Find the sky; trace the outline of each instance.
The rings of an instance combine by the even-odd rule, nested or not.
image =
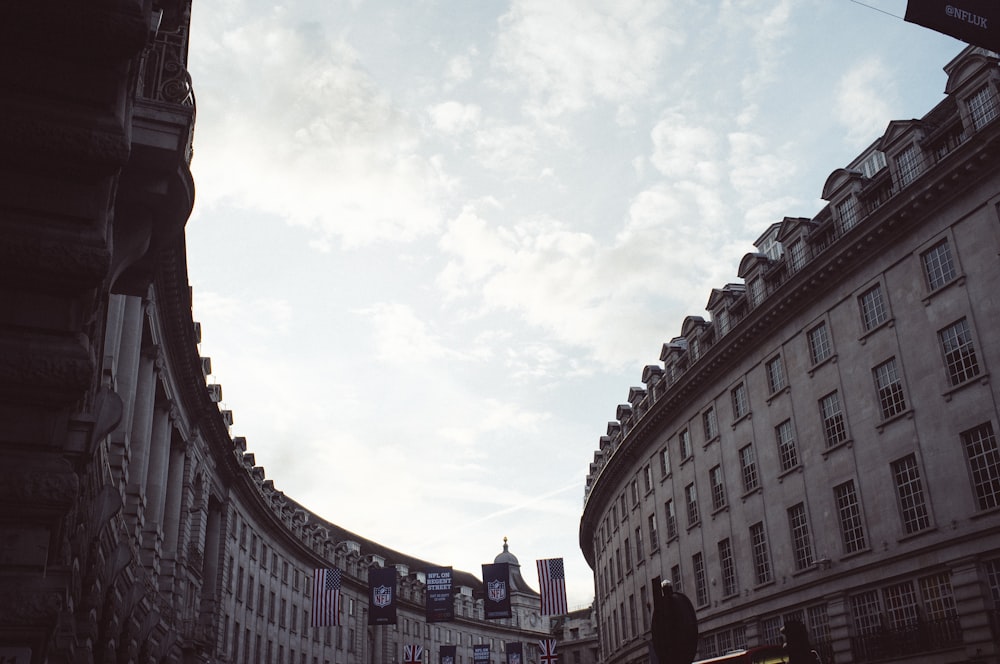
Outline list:
[[[921,117],[944,97],[944,66],[964,48],[957,40],[902,21],[906,0],[662,0],[406,0],[215,0],[193,3],[188,64],[198,98],[193,170],[198,194],[186,235],[195,319],[202,323],[201,355],[213,358],[211,382],[223,385],[223,407],[234,412],[233,436],[243,436],[276,488],[331,522],[412,556],[476,574],[501,551],[504,536],[536,589],[535,559],[564,557],[570,608],[582,608],[594,599],[593,578],[578,543],[588,465],[616,409],[688,315],[704,315],[710,290],[735,281],[739,261],[766,228],[786,216],[816,216],[825,179],[878,138],[891,120]]]

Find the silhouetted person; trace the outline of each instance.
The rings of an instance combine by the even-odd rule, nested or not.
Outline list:
[[[784,648],[788,656],[788,664],[822,664],[818,654],[812,649],[809,639],[807,630],[804,624],[797,620],[787,620],[781,630],[782,635],[785,641]]]
[[[671,582],[664,579],[659,590],[653,592],[652,639],[653,649],[660,664],[691,664],[697,649],[698,635],[696,616],[692,603],[685,595],[673,592]]]

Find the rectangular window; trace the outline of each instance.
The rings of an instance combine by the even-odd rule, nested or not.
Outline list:
[[[853,480],[835,487],[834,490],[845,553],[851,553],[863,550],[867,547],[860,508]]]
[[[648,463],[643,470],[644,490],[647,493],[653,490],[653,483],[651,467]]]
[[[631,504],[634,508],[638,503],[639,499],[638,482],[636,479],[632,479],[630,486],[631,500]]]
[[[797,271],[806,263],[805,243],[801,240],[797,238],[790,246],[789,250],[790,258],[789,257],[791,271]]]
[[[666,528],[667,541],[672,540],[677,537],[677,528],[674,501],[671,499],[665,502],[664,506],[665,510]]]
[[[640,604],[642,616],[642,623],[644,632],[649,629],[650,615],[648,597],[646,586],[642,585],[640,588]],[[580,637],[577,629],[573,628],[571,632],[571,636],[574,640]]]
[[[829,358],[832,354],[832,345],[827,327],[824,321],[807,332],[811,363],[815,365]]]
[[[949,243],[946,238],[921,255],[925,275],[929,289],[933,291],[938,289],[955,279],[957,273],[950,249]]]
[[[669,447],[665,446],[661,451],[659,457],[661,474],[661,478],[664,479],[670,475],[671,469],[669,451]]]
[[[755,307],[763,302],[765,295],[762,279],[758,277],[753,279],[749,283],[749,293],[751,305]]]
[[[688,526],[689,528],[695,526],[699,521],[699,514],[697,501],[696,488],[694,482],[685,486],[685,496],[687,512]]]
[[[836,206],[841,226],[841,231],[845,233],[857,225],[859,218],[859,208],[857,198],[852,195]]]
[[[793,547],[796,570],[803,570],[813,565],[813,557],[810,532],[803,502],[788,509],[789,524]]]
[[[648,529],[651,553],[659,550],[659,541],[657,529],[656,517],[655,513],[648,516]]]
[[[906,186],[914,180],[920,173],[920,148],[916,145],[911,145],[896,157],[896,163],[899,183],[901,187]]]
[[[712,497],[713,510],[719,510],[726,506],[726,500],[724,480],[721,465],[717,465],[709,471]]]
[[[642,531],[642,526],[640,525],[635,527],[635,536],[636,558],[637,563],[642,561],[645,555]]]
[[[745,416],[749,411],[749,403],[747,389],[745,383],[741,383],[731,391],[733,411],[733,419],[737,420]]]
[[[730,319],[728,310],[723,309],[718,312],[718,315],[716,321],[718,325],[719,332],[719,336],[725,335],[730,330]]]
[[[847,440],[846,427],[838,392],[834,391],[820,399],[819,408],[823,424],[824,434],[827,448],[833,447]]]
[[[969,327],[966,318],[962,318],[939,332],[939,336],[944,354],[945,362],[951,385],[958,385],[980,374],[980,369]]]
[[[703,557],[701,553],[697,553],[693,555],[692,559],[696,592],[696,606],[703,606],[709,603],[708,592],[706,574]]]
[[[722,578],[724,598],[735,595],[739,592],[738,582],[732,547],[730,538],[722,539],[718,544],[718,548],[720,564],[720,570]]]
[[[775,428],[775,433],[779,457],[782,471],[787,471],[799,465],[795,441],[790,420],[785,420]]]
[[[689,351],[692,362],[697,360],[701,357],[700,339],[697,337],[693,337],[689,343]]]
[[[715,438],[718,434],[717,418],[714,407],[710,407],[702,414],[704,433],[706,442]]]
[[[883,597],[886,616],[888,620],[887,628],[899,630],[915,625],[918,616],[917,601],[912,582],[906,581],[901,583],[893,584],[883,589]]]
[[[966,451],[979,510],[986,510],[1000,506],[1000,454],[998,450],[992,424],[988,422],[960,434],[963,445]]]
[[[675,565],[671,567],[671,580],[672,588],[677,592],[683,592],[683,581],[679,565]]]
[[[772,575],[770,558],[765,529],[762,522],[751,525],[749,530],[756,584],[760,585],[772,581]]]
[[[785,387],[785,380],[781,358],[779,355],[766,362],[766,372],[769,391],[772,395]]]
[[[758,476],[754,452],[752,443],[745,446],[739,450],[739,454],[741,466],[741,472],[744,491],[749,492],[756,489],[759,485]]]
[[[895,357],[873,368],[873,375],[883,419],[888,419],[906,410],[906,403],[901,380],[897,367]]]
[[[691,457],[692,453],[690,434],[688,429],[682,430],[679,435],[679,448],[682,461]]]
[[[941,620],[955,617],[957,613],[949,572],[942,572],[918,579],[925,617],[931,621]]]
[[[998,116],[998,106],[993,93],[988,84],[980,88],[967,99],[967,104],[972,121],[974,130],[978,131]]]
[[[930,521],[927,508],[918,465],[914,453],[892,463],[891,467],[895,482],[901,517],[904,529],[907,534],[915,533],[930,527]]]
[[[880,283],[876,285],[861,294],[858,299],[863,325],[865,331],[870,331],[882,324],[888,319],[888,312],[885,305]]]
[[[851,597],[851,609],[856,634],[860,636],[877,633],[883,629],[881,617],[882,613],[877,590],[871,590]]]
[[[807,625],[813,639],[813,645],[828,644],[831,640],[831,632],[827,607],[824,603],[819,605],[811,606],[807,608]]]

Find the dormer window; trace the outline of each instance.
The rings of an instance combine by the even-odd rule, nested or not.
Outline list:
[[[764,288],[762,279],[759,277],[754,277],[749,283],[749,296],[752,306],[756,307],[764,300]]]
[[[846,232],[856,226],[859,220],[859,208],[857,199],[852,195],[837,205],[837,212],[840,219],[841,227],[842,232]]]
[[[791,269],[794,271],[800,269],[805,263],[805,244],[801,239],[797,239],[790,245],[789,252],[790,256],[789,258]]]
[[[763,254],[771,260],[779,260],[781,253],[781,244],[771,237],[770,237],[763,240],[762,244],[758,247]]]
[[[920,169],[920,150],[918,146],[914,144],[908,147],[896,157],[896,163],[899,183],[901,187],[907,186],[911,182],[919,175]]]
[[[887,166],[884,152],[875,150],[861,165],[861,169],[865,177],[870,179]]]
[[[720,336],[725,335],[730,330],[730,318],[728,310],[722,308],[718,313],[716,319],[718,326]]]
[[[970,96],[966,101],[973,125],[973,128],[978,131],[998,116],[998,107],[996,98],[988,84],[983,86]]]
[[[696,361],[699,359],[701,352],[701,345],[699,337],[695,337],[690,340],[689,345],[690,356],[692,361]]]

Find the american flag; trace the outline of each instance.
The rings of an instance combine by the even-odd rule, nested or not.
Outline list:
[[[423,660],[423,647],[420,645],[412,645],[408,644],[404,646],[404,653],[403,658],[404,664],[422,664]]]
[[[540,664],[557,664],[558,657],[556,653],[556,639],[543,639],[538,642],[540,651],[539,660]]]
[[[565,579],[564,564],[562,558],[537,560],[537,565],[541,597],[541,615],[563,615],[568,613]]]
[[[336,568],[323,568],[314,570],[312,608],[312,627],[339,625],[339,619],[341,595],[341,581],[342,571]]]

